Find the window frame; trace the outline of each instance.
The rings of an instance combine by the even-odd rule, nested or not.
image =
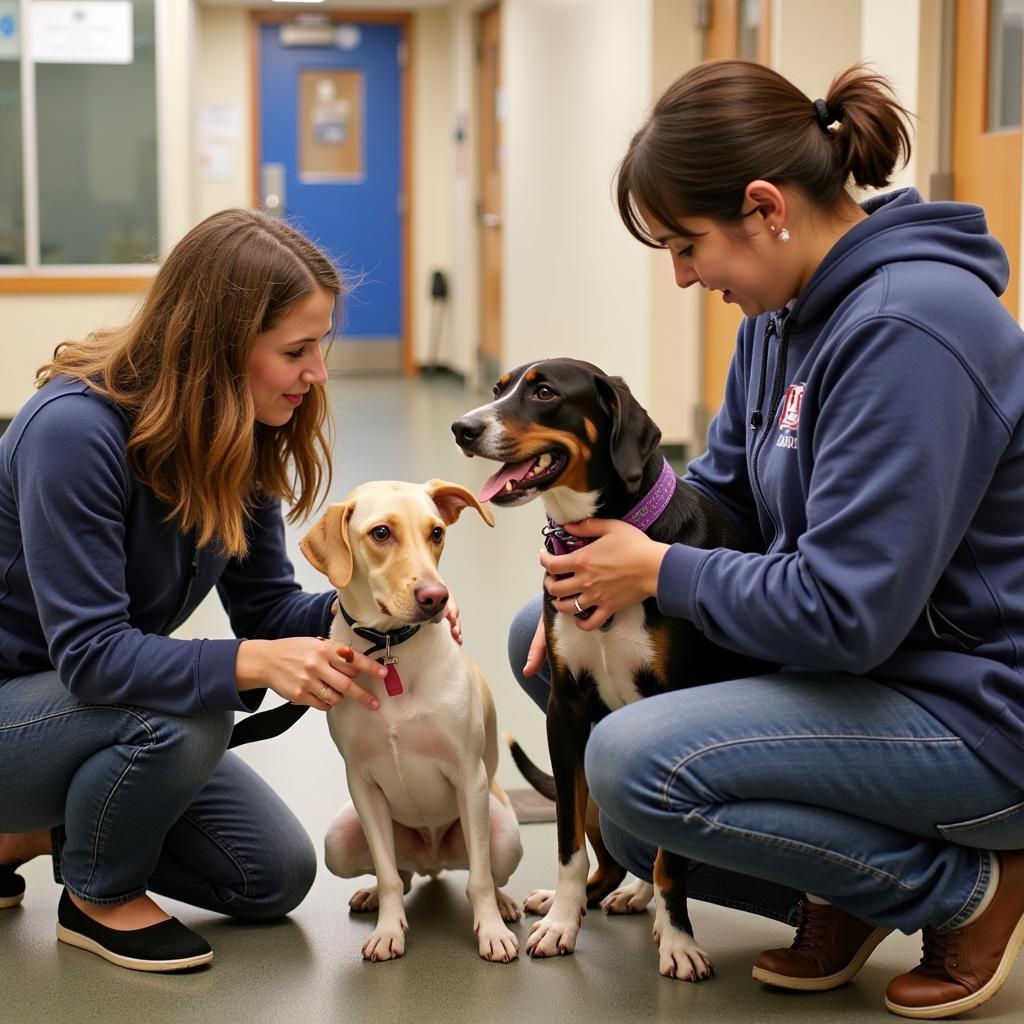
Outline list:
[[[0,294],[85,293],[128,293],[145,291],[157,270],[159,264],[42,264],[39,257],[40,233],[38,166],[37,108],[35,84],[35,63],[31,58],[31,0],[18,0],[18,17],[22,136],[23,213],[25,229],[25,263],[0,265]],[[156,139],[158,176],[157,189],[157,230],[160,261],[166,256],[169,174],[164,172],[167,147],[166,90],[169,3],[174,0],[154,0],[155,93]]]

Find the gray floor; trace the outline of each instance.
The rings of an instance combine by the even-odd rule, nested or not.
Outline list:
[[[242,926],[167,900],[165,906],[208,938],[217,952],[212,967],[186,976],[142,975],[112,967],[89,954],[58,944],[53,936],[58,891],[42,857],[24,868],[29,890],[22,906],[0,913],[0,1021],[7,1022],[235,1022],[377,1021],[458,1024],[485,1021],[748,1021],[851,1024],[892,1018],[881,1005],[886,980],[917,962],[919,937],[889,936],[851,985],[829,994],[805,996],[764,989],[750,980],[750,965],[760,948],[789,944],[790,930],[782,925],[700,903],[691,907],[695,931],[716,962],[717,975],[696,986],[660,978],[650,935],[652,914],[613,919],[591,912],[574,957],[493,966],[478,959],[462,872],[431,882],[418,878],[407,901],[410,930],[405,958],[393,963],[364,964],[358,951],[372,929],[372,917],[348,914],[347,898],[362,882],[340,880],[322,869],[310,895],[288,921],[265,927]],[[330,499],[339,501],[355,483],[374,478],[448,478],[476,488],[490,469],[486,463],[464,460],[452,442],[447,424],[482,399],[450,381],[350,380],[336,385],[337,475]],[[518,690],[505,665],[505,629],[511,615],[539,584],[540,508],[532,505],[500,514],[494,532],[468,512],[451,532],[441,570],[461,602],[467,647],[484,669],[495,692],[501,728],[516,734],[541,762],[545,752],[542,716]],[[334,812],[345,799],[343,770],[322,718],[311,713],[281,739],[245,748],[245,755],[290,803],[318,844]],[[508,889],[518,899],[555,879],[553,825],[523,825],[525,856]],[[998,997],[966,1019],[1019,1022],[1024,1001],[1024,968],[1020,967]],[[216,604],[207,604],[190,622],[184,635],[227,635],[226,621]],[[299,580],[311,588],[323,585],[295,548],[300,529],[290,535]],[[523,784],[507,758],[498,777],[508,788]],[[524,943],[530,919],[514,927]]]

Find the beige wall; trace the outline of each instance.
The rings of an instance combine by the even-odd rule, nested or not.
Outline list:
[[[650,364],[648,370],[649,411],[662,430],[665,443],[694,443],[694,412],[700,400],[700,340],[703,292],[697,288],[682,290],[676,286],[668,253],[648,250],[634,242],[638,259],[647,252],[651,317],[650,326]],[[674,0],[655,0],[653,7],[653,36],[651,105],[666,87],[688,68],[703,59],[703,35],[693,27],[690,9]]]
[[[649,399],[650,319],[649,260],[623,229],[614,210],[611,188],[612,173],[651,99],[651,0],[592,0],[567,4],[564,0],[513,0],[504,7],[505,82],[507,97],[504,226],[504,362],[508,367],[543,356],[566,355],[587,359],[629,379],[643,402]]]

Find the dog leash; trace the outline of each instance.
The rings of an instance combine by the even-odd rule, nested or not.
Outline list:
[[[286,703],[268,710],[254,713],[234,725],[228,745],[228,749],[244,744],[275,737],[286,731],[309,709],[309,705]],[[376,661],[386,666],[385,689],[390,696],[400,695],[403,691],[402,682],[396,667],[397,659],[391,653],[391,648],[410,638],[420,630],[420,625],[405,626],[396,631],[384,632],[358,626],[339,602],[339,611],[355,634],[374,645],[362,653],[370,655],[382,650],[386,653]]]
[[[656,482],[640,502],[620,519],[643,532],[647,531],[666,509],[674,494],[678,483],[675,473],[667,459],[663,459],[662,470]],[[542,529],[545,545],[550,553],[557,555],[567,554],[592,542],[595,538],[577,537],[567,532],[561,524],[556,523],[548,516],[547,526]]]

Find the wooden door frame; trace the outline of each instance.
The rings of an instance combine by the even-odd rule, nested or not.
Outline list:
[[[478,243],[477,332],[476,373],[485,381],[495,379],[500,372],[504,337],[502,329],[503,292],[502,288],[503,250],[502,241],[503,195],[497,197],[497,211],[483,209],[486,205],[484,193],[488,166],[487,149],[496,145],[491,128],[485,121],[485,109],[482,103],[483,39],[485,19],[494,18],[497,24],[498,48],[496,79],[500,87],[503,83],[501,72],[501,2],[497,2],[474,12],[474,42],[477,55],[475,80],[476,126],[479,136],[476,157],[476,226]],[[496,353],[486,352],[484,344],[484,326],[488,305],[486,294],[487,280],[484,263],[484,254],[488,231],[497,231],[497,276]],[[483,216],[495,212],[499,219],[498,226],[490,228],[483,223]],[[498,113],[495,109],[491,120],[495,131],[501,132]],[[489,365],[492,358],[495,365]],[[503,166],[499,174],[503,176]]]
[[[401,343],[402,372],[405,377],[415,374],[413,325],[411,316],[413,195],[412,182],[412,119],[411,90],[413,59],[413,16],[407,12],[344,10],[333,9],[319,12],[333,23],[381,23],[399,25],[406,54],[405,64],[401,69],[401,136],[402,156],[401,179],[404,208],[400,226],[402,250]],[[299,11],[250,9],[250,58],[252,161],[251,206],[258,207],[260,199],[260,157],[262,143],[260,89],[260,38],[263,25],[295,21]]]
[[[990,0],[959,0],[955,5],[954,50],[954,90],[952,120],[953,197],[957,200],[993,206],[997,230],[1001,228],[1011,267],[1011,276],[1002,300],[1016,320],[1021,318],[1020,298],[1021,246],[1022,128],[985,131],[987,116],[989,25]],[[983,196],[973,190],[975,180],[985,176],[984,168],[1001,166],[1015,176],[1011,199],[993,204],[991,195]],[[980,55],[980,73],[976,73],[972,61]],[[1000,200],[1005,200],[1005,190],[1000,190]],[[1007,224],[1003,226],[1004,213],[1008,213]]]

